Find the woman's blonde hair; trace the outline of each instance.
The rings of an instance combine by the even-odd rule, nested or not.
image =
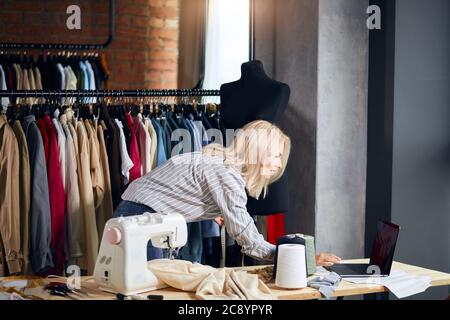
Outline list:
[[[225,165],[234,167],[239,170],[246,184],[246,188],[250,196],[259,199],[262,193],[264,199],[267,193],[268,185],[278,180],[283,174],[286,168],[291,148],[291,143],[290,139],[282,130],[272,123],[262,120],[258,120],[250,123],[240,129],[235,133],[233,141],[229,147],[225,147],[219,144],[213,144],[206,146],[203,150],[203,154],[209,156],[220,156],[224,158]],[[284,150],[281,155],[281,159],[282,165],[278,172],[269,179],[260,174],[262,170],[264,156],[272,154],[282,146]]]

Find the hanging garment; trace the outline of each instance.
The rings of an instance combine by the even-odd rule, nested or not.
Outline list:
[[[92,274],[95,266],[99,245],[99,240],[96,223],[96,215],[94,201],[93,186],[91,178],[91,167],[89,150],[90,152],[88,133],[84,125],[83,121],[78,121],[76,124],[77,135],[79,144],[78,149],[80,160],[80,165],[79,170],[81,174],[79,176],[79,181],[80,197],[82,206],[83,218],[84,240],[85,248],[81,248],[85,254],[82,261],[86,264],[82,267],[86,269],[88,274]]]
[[[66,91],[67,90],[76,90],[77,88],[77,79],[74,72],[71,67],[70,65],[66,67],[67,73]]]
[[[67,116],[64,114],[60,116],[61,125],[66,136],[66,173],[65,188],[67,197],[66,202],[66,217],[68,233],[66,240],[68,241],[69,253],[69,259],[75,259],[80,257],[83,255],[81,245],[81,211],[80,196],[78,182],[77,160],[74,141],[71,132],[67,123]]]
[[[267,216],[267,241],[273,244],[276,244],[277,239],[285,235],[285,234],[284,214],[280,214]]]
[[[151,143],[150,159],[151,163],[151,169],[155,168],[157,164],[157,152],[158,138],[155,130],[150,119],[146,118],[145,119],[145,125],[147,128],[150,135]]]
[[[128,154],[127,148],[124,131],[123,130],[123,124],[118,119],[114,119],[120,131],[120,145],[121,167],[121,172],[123,177],[124,185],[128,185],[130,178],[130,171],[132,167],[133,169],[134,164],[132,160],[130,158]]]
[[[35,67],[34,70],[34,74],[36,85],[36,90],[43,90],[42,80],[40,71],[38,67]]]
[[[102,167],[101,165],[100,158],[99,144],[96,131],[89,120],[84,120],[84,124],[88,135],[89,146],[90,164],[90,168],[92,185],[94,197],[94,202],[96,210],[100,207],[103,201],[104,197],[104,192],[105,186]]]
[[[30,254],[30,243],[29,239],[30,227],[29,223],[30,209],[30,160],[26,137],[19,120],[14,122],[14,123],[12,128],[18,142],[20,162],[19,169],[19,193],[20,215],[20,227],[21,249],[23,257],[22,274],[31,274],[31,268],[29,256]]]
[[[7,122],[6,116],[0,116],[0,184],[2,187],[0,190],[0,234],[5,252],[4,253],[9,273],[13,274],[21,272],[21,254],[20,247],[21,243],[20,234],[20,216],[19,197],[20,187],[18,178],[19,174],[20,155],[17,140],[12,129]],[[0,246],[0,256],[4,255]]]
[[[52,122],[56,130],[57,134],[57,138],[59,150],[59,158],[61,166],[61,173],[63,185],[63,186],[65,190],[66,182],[66,173],[67,169],[66,158],[66,137],[63,129],[60,122],[57,119],[59,115],[59,110],[56,110],[54,114],[55,118],[52,119]]]
[[[163,136],[164,140],[164,145],[166,157],[168,159],[170,159],[172,155],[171,152],[172,151],[171,144],[171,136],[172,132],[169,126],[168,125],[167,120],[166,118],[162,118],[158,120],[157,121],[160,125],[164,134]]]
[[[15,76],[15,72],[13,67],[9,65],[3,65],[3,68],[5,73],[6,81],[6,85],[8,89],[13,90],[14,90],[15,86],[15,79],[14,81]]]
[[[104,74],[101,69],[98,59],[96,59],[90,61],[92,69],[94,74],[95,80],[95,85],[97,90],[104,90],[104,84],[105,78]]]
[[[34,72],[32,68],[30,68],[28,69],[28,73],[30,88],[32,90],[36,90],[36,84],[34,76]]]
[[[19,65],[17,64],[13,64],[14,70],[15,70],[16,80],[16,90],[22,90],[22,71]]]
[[[104,195],[103,202],[97,210],[97,227],[100,241],[103,234],[104,227],[107,221],[112,218],[113,210],[112,194],[111,189],[110,175],[109,164],[106,146],[104,136],[104,131],[106,127],[103,121],[97,126],[97,135],[99,143],[100,159],[101,164],[103,172],[104,182]]]
[[[3,90],[8,90],[6,78],[4,70],[1,64],[0,66],[0,89]],[[5,97],[2,97],[0,100],[0,106],[6,107],[8,106],[10,102],[9,98]]]
[[[89,74],[87,69],[87,65],[82,61],[80,61],[79,64],[82,74],[82,86],[83,84],[82,90],[90,90],[90,79]],[[85,97],[87,98],[83,98],[83,102],[85,103],[89,103],[89,98]]]
[[[46,131],[48,138],[48,145],[47,168],[51,217],[51,231],[52,229],[51,245],[55,267],[54,272],[59,275],[63,274],[65,258],[65,251],[64,247],[65,243],[65,213],[66,199],[61,172],[61,164],[59,158],[59,151],[57,137],[57,132],[50,117],[47,115],[41,119]]]
[[[60,79],[59,88],[60,90],[64,90],[66,86],[66,79],[65,75],[64,68],[61,63],[57,63],[56,66],[59,72]]]
[[[136,128],[133,120],[129,111],[125,115],[125,120],[130,131],[130,137],[127,142],[128,142],[128,147],[130,159],[132,160],[133,166],[130,170],[130,177],[129,181],[130,183],[135,180],[142,176],[141,171],[141,163],[138,144],[136,134]]]
[[[86,68],[87,74],[88,72],[89,82],[89,90],[96,90],[96,84],[94,72],[90,63],[87,59],[85,62]],[[89,99],[90,103],[97,103],[97,98],[95,97],[93,97]]]
[[[149,133],[143,121],[141,113],[134,119],[134,125],[137,130],[136,131],[138,141],[140,158],[141,162],[141,169],[142,175],[144,175],[151,171],[151,138]]]
[[[29,154],[30,172],[30,216],[29,220],[30,230],[30,256],[31,266],[34,273],[41,273],[54,266],[53,262],[53,258],[50,247],[51,237],[51,221],[49,195],[48,180],[45,152],[41,135],[33,115],[25,116],[22,124],[27,140]]]
[[[152,123],[153,127],[154,127],[157,134],[157,140],[156,165],[157,167],[163,165],[167,160],[165,145],[165,135],[164,131],[157,121],[153,118],[151,119]]]
[[[121,201],[121,196],[125,188],[121,172],[121,160],[120,145],[121,141],[120,136],[120,130],[115,121],[110,118],[106,104],[102,104],[100,111],[100,117],[106,126],[106,137],[105,141],[107,149],[108,158],[110,174],[111,186],[112,197],[113,201],[113,208],[115,209]]]
[[[38,119],[37,121],[37,125],[38,127],[42,138],[45,155],[46,164],[48,163],[49,145],[49,140],[47,132],[43,119]]]

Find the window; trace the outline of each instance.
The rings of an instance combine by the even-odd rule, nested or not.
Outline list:
[[[208,0],[208,13],[206,27],[205,73],[205,78],[203,87],[206,89],[219,89],[222,84],[238,80],[241,74],[240,68],[243,63],[249,61],[250,15],[250,0]]]

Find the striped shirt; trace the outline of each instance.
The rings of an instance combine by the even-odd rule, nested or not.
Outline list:
[[[161,166],[150,172],[146,175],[132,182],[122,196],[122,199],[146,205],[158,212],[167,213],[179,213],[183,215],[188,223],[214,219],[219,215],[223,216],[225,225],[230,236],[236,240],[245,254],[259,260],[273,262],[275,246],[265,241],[263,237],[258,231],[252,218],[246,210],[247,196],[245,190],[245,183],[239,171],[223,163],[223,158],[215,156],[205,156],[200,152],[195,152],[174,156]]]

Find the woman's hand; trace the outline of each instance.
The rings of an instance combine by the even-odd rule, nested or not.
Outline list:
[[[316,265],[319,266],[331,266],[335,264],[337,264],[341,262],[341,258],[333,254],[327,253],[320,253],[320,254],[316,256]]]
[[[224,220],[222,216],[219,216],[214,219],[217,224],[222,227],[224,223]]]

